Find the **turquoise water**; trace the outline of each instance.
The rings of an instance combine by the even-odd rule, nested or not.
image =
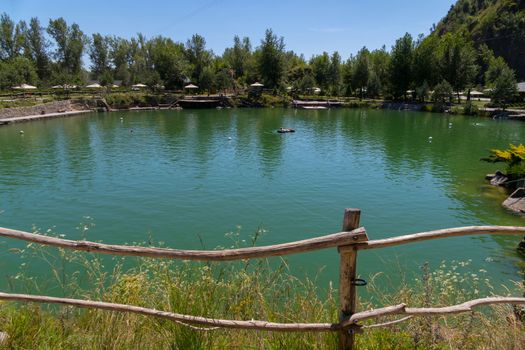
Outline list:
[[[362,222],[372,239],[449,227],[483,224],[525,225],[524,219],[506,212],[500,205],[506,195],[502,190],[488,186],[482,177],[498,167],[480,161],[490,150],[525,141],[525,123],[423,113],[374,110],[337,110],[309,111],[285,109],[224,109],[220,110],[104,113],[10,125],[0,128],[0,226],[30,231],[34,225],[44,231],[50,229],[72,239],[80,239],[79,222],[96,224],[86,234],[87,239],[119,244],[152,240],[165,242],[168,247],[194,249],[232,246],[232,240],[225,233],[239,231],[246,241],[259,227],[267,230],[257,244],[264,245],[297,240],[340,231],[344,207],[362,208]],[[359,273],[364,276],[380,271],[398,275],[400,266],[415,273],[426,260],[435,268],[442,260],[471,260],[472,272],[483,268],[496,284],[519,278],[523,264],[515,249],[520,237],[486,236],[447,239],[359,253]],[[335,249],[287,257],[292,272],[317,277],[320,287],[338,279],[338,256]],[[23,246],[14,240],[0,239],[0,268],[3,273],[1,284],[18,270],[19,258],[8,249]],[[274,131],[281,126],[296,128],[295,134],[278,134]],[[46,267],[37,265],[34,272],[46,276]]]

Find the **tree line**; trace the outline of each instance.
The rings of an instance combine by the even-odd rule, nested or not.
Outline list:
[[[317,86],[325,94],[337,96],[356,96],[362,98],[383,97],[397,99],[414,98],[424,100],[433,89],[435,98],[444,100],[456,93],[485,86],[492,88],[495,98],[510,99],[516,95],[516,80],[514,72],[501,57],[496,57],[485,44],[476,46],[465,35],[448,33],[442,36],[434,34],[414,38],[408,33],[397,40],[390,50],[385,47],[371,51],[365,47],[344,60],[338,52],[317,54],[308,59],[287,49],[283,37],[279,37],[269,28],[258,46],[254,47],[248,37],[234,36],[233,44],[220,55],[207,48],[205,39],[197,33],[184,43],[160,35],[149,39],[140,33],[130,39],[97,33],[87,36],[76,23],[68,24],[63,18],[53,19],[44,27],[37,17],[16,23],[4,12],[0,17],[0,88],[5,89],[21,83],[37,84],[42,87],[66,84],[82,84],[95,79],[105,86],[119,80],[124,87],[136,83],[144,83],[153,88],[163,86],[167,89],[179,89],[191,81],[202,89],[221,91],[234,90],[256,81],[262,82],[266,88],[279,92],[293,91],[307,93]],[[88,67],[82,63],[85,55],[89,57]]]

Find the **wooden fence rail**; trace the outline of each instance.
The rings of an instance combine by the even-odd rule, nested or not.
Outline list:
[[[515,297],[492,297],[472,300],[461,304],[443,307],[427,308],[410,308],[403,304],[359,312],[356,311],[356,288],[357,254],[359,250],[382,248],[441,238],[486,234],[509,235],[525,235],[525,227],[509,226],[472,226],[431,231],[377,240],[369,240],[365,228],[359,227],[360,209],[345,209],[342,232],[299,241],[268,246],[208,251],[173,249],[136,246],[111,245],[96,242],[68,240],[0,227],[0,237],[14,238],[39,244],[103,254],[175,259],[209,261],[227,261],[287,255],[328,248],[337,247],[340,255],[340,308],[341,316],[338,323],[279,323],[260,320],[228,320],[181,314],[130,305],[84,300],[33,295],[0,293],[0,300],[60,304],[122,312],[136,313],[166,319],[186,325],[196,325],[209,327],[200,330],[228,328],[291,332],[322,332],[337,331],[340,335],[340,349],[354,349],[355,333],[364,328],[385,327],[402,322],[417,316],[445,315],[472,311],[472,308],[492,304],[515,304],[525,305],[525,298]],[[363,321],[391,315],[402,315],[406,317],[392,321],[364,326],[358,323]]]

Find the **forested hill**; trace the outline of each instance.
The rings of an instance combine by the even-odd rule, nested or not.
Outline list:
[[[440,35],[450,32],[464,32],[470,35],[476,46],[485,44],[494,51],[496,56],[502,56],[515,71],[519,81],[525,80],[525,0],[458,0],[456,4],[452,6],[447,15],[437,25],[435,31]]]

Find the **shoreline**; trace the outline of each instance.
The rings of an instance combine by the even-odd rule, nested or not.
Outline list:
[[[88,109],[75,109],[62,112],[54,112],[42,114],[34,114],[12,117],[0,117],[0,127],[6,125],[50,118],[57,118],[73,116],[89,113],[95,113],[100,110],[96,108],[90,108]],[[366,104],[353,105],[351,104],[346,104],[337,108],[365,108],[393,110],[401,111],[424,112],[422,109],[423,104],[417,103],[406,103],[384,102],[381,104],[373,106]],[[154,110],[180,110],[180,107],[172,108],[165,108],[154,106],[150,106],[123,108],[111,108],[105,111],[110,112],[137,111]],[[492,117],[498,110],[494,108],[479,109],[487,114]],[[509,108],[504,113],[523,113],[523,109],[515,109]],[[521,114],[516,117],[509,116],[508,120],[524,120],[523,114]],[[274,108],[273,106],[269,106],[266,108]],[[22,111],[25,107],[20,107]],[[450,112],[443,112],[446,114],[451,113]],[[236,107],[240,109],[245,107]],[[452,113],[450,114],[454,115],[457,113]]]
[[[71,110],[73,111],[60,112],[50,113],[35,115],[31,115],[15,117],[4,118],[0,118],[0,126],[5,125],[24,122],[29,122],[35,120],[45,119],[50,118],[56,118],[72,116],[77,115],[95,112],[92,110]]]

